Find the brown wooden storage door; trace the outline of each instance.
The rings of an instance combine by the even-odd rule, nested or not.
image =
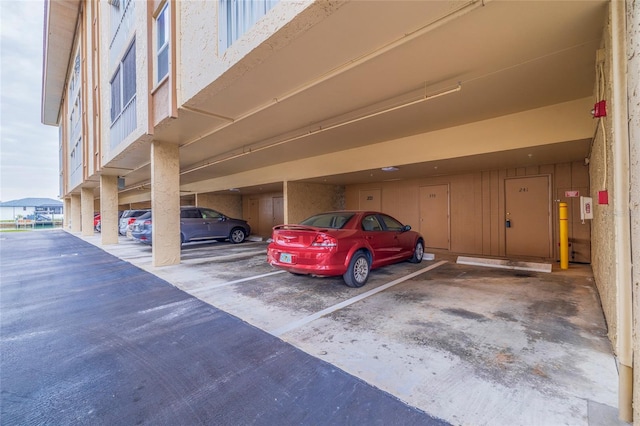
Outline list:
[[[443,185],[433,185],[420,187],[420,232],[423,236],[425,240],[425,248],[450,249],[449,220],[449,186],[445,184]]]
[[[526,256],[546,258],[552,258],[551,245],[551,217],[550,194],[550,176],[535,176],[533,177],[511,178],[505,180],[505,225],[506,251],[507,256]]]
[[[272,226],[276,226],[284,223],[284,201],[283,197],[273,197],[272,201],[273,205],[273,215]]]
[[[253,234],[260,235],[259,219],[260,213],[259,203],[259,199],[255,198],[249,198],[249,215],[246,219],[251,228]]]
[[[363,210],[380,211],[381,209],[381,189],[370,189],[368,190],[359,190],[359,209]]]

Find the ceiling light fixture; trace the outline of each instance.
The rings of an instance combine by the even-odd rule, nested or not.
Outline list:
[[[385,172],[392,172],[397,171],[400,169],[398,168],[393,166],[389,166],[387,167],[382,167],[381,170]]]

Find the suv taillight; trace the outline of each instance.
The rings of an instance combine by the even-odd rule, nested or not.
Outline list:
[[[128,219],[128,225],[134,224],[132,223],[135,222],[136,218],[134,217],[132,217]]]
[[[325,234],[318,234],[315,238],[311,245],[313,246],[320,247],[333,247],[337,246],[337,242],[336,238],[333,237]]]

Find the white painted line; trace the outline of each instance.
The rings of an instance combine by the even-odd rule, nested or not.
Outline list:
[[[207,292],[210,290],[239,283],[253,280],[274,275],[284,273],[287,271],[281,270],[273,272],[249,277],[227,282],[215,284],[204,288],[193,289],[190,293],[198,294],[199,293]]]
[[[548,273],[552,272],[552,265],[550,264],[539,263],[520,261],[514,261],[499,259],[491,259],[467,257],[459,256],[456,263],[475,266],[480,266],[516,270],[531,271]]]
[[[440,266],[448,262],[446,261],[441,261],[437,263],[400,278],[364,293],[327,308],[323,310],[281,327],[269,332],[274,336],[278,337],[286,333],[334,312],[387,289],[393,286],[415,277]]]

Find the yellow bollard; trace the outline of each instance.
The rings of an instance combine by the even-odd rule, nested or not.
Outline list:
[[[560,246],[560,265],[561,269],[568,269],[569,257],[568,229],[568,214],[567,203],[561,202],[559,205],[559,212]]]

